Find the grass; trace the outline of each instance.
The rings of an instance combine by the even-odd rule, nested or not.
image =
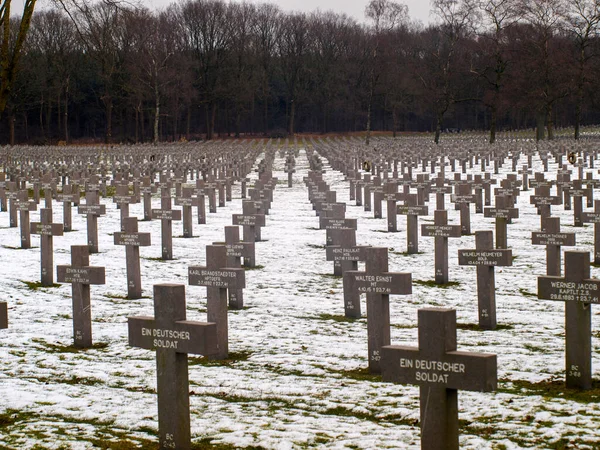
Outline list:
[[[592,389],[588,390],[572,389],[568,389],[565,385],[564,380],[553,377],[550,379],[535,383],[523,380],[514,380],[506,378],[502,378],[498,380],[498,392],[512,394],[520,396],[540,396],[546,399],[551,400],[559,398],[585,404],[600,402],[600,380],[596,379],[592,380]]]
[[[69,345],[53,344],[38,338],[32,338],[31,341],[36,344],[41,345],[46,353],[78,353],[82,351],[93,350],[102,350],[107,349],[109,344],[104,342],[94,343],[91,347],[87,348],[80,348],[73,345]]]
[[[29,281],[21,280],[30,290],[36,291],[40,289],[47,288],[56,288],[61,286],[61,284],[54,284],[47,286],[43,286],[41,282],[33,282]]]
[[[439,284],[437,283],[433,280],[417,280],[413,279],[412,281],[414,285],[415,284],[427,287],[433,287],[445,289],[452,287],[459,286],[461,282],[450,282],[443,284]]]
[[[228,358],[224,359],[212,359],[208,357],[188,357],[188,362],[189,366],[205,366],[209,367],[220,366],[233,366],[237,363],[246,361],[252,356],[253,352],[249,351],[242,351],[238,352],[229,352]]]

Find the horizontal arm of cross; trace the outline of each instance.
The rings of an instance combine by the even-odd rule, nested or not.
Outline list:
[[[217,350],[216,324],[192,321],[180,321],[174,322],[172,326],[167,328],[158,328],[153,317],[141,316],[128,318],[128,326],[129,344],[130,346],[153,350],[160,348],[164,348],[173,350],[178,353],[185,353],[205,355],[215,354]]]
[[[448,352],[438,359],[432,359],[421,356],[421,352],[417,348],[402,346],[384,346],[381,350],[382,377],[384,381],[407,384],[416,384],[422,386],[436,386],[450,389],[485,392],[497,390],[497,359],[495,354],[455,351]]]

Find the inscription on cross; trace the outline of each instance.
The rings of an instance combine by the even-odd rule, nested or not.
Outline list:
[[[160,449],[189,449],[191,445],[188,366],[187,353],[207,355],[216,353],[216,325],[212,323],[205,323],[186,320],[185,289],[184,285],[163,284],[154,286],[154,305],[155,317],[128,317],[129,346],[156,351],[158,412]]]
[[[57,281],[63,283],[72,283],[73,328],[74,346],[81,348],[88,348],[92,346],[92,329],[90,295],[90,285],[95,284],[105,284],[105,267],[89,267],[89,247],[85,246],[71,246],[71,266],[61,265],[57,266]]]
[[[458,390],[488,392],[497,390],[497,360],[494,354],[457,351],[456,310],[426,308],[418,310],[418,326],[419,348],[393,345],[382,347],[382,377],[384,381],[406,384],[415,384],[420,386],[420,406],[421,450],[459,450],[458,413]]]
[[[590,279],[590,260],[588,252],[570,251],[565,253],[565,277],[551,276],[538,276],[538,298],[565,302],[566,373],[566,384],[567,388],[592,389],[591,366],[592,351],[591,344],[591,304],[600,304],[600,280]]]

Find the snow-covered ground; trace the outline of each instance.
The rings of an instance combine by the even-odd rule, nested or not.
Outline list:
[[[277,156],[273,174],[280,179],[262,236],[265,241],[256,244],[256,260],[260,267],[246,272],[245,309],[229,312],[230,361],[212,363],[194,355],[189,358],[192,439],[197,444],[220,444],[224,448],[420,448],[418,387],[390,384],[368,374],[365,305],[362,319],[351,321],[343,318],[342,279],[331,276],[334,264],[325,260],[325,230],[320,230],[303,181],[309,166],[303,150],[299,151],[293,187],[288,189],[283,157]],[[110,199],[105,199],[107,215],[99,219],[99,253],[90,256],[90,265],[106,267],[106,285],[91,287],[94,349],[75,351],[72,347],[71,285],[31,290],[25,282],[39,282],[40,264],[39,236],[32,236],[33,249],[20,250],[19,228],[9,228],[8,212],[0,213],[0,301],[8,301],[10,329],[0,330],[0,448],[125,448],[128,441],[147,448],[158,445],[155,353],[127,346],[127,320],[129,316],[153,314],[152,285],[156,283],[187,283],[188,266],[205,264],[205,246],[224,239],[223,229],[242,208],[238,183],[233,192],[234,200],[207,217],[207,225],[198,225],[194,216],[194,238],[182,238],[181,222],[174,223],[174,261],[160,261],[160,221],[139,222],[139,231],[152,231],[152,247],[141,247],[144,299],[126,300],[125,247],[113,246],[113,233],[119,229],[119,212]],[[477,331],[476,268],[458,266],[457,248],[474,248],[474,235],[449,240],[450,280],[460,284],[444,288],[414,283],[412,296],[390,296],[392,344],[417,346],[417,309],[424,307],[445,307],[457,309],[459,350],[497,353],[499,390],[495,393],[460,392],[461,448],[477,449],[548,448],[600,448],[600,387],[585,393],[564,390],[564,304],[536,299],[537,275],[545,275],[545,248],[531,245],[531,232],[539,229],[539,219],[529,201],[530,192],[522,193],[518,201],[521,217],[508,227],[509,245],[516,257],[512,267],[496,268],[498,331]],[[405,217],[398,216],[399,233],[387,233],[386,222],[350,202],[348,182],[326,165],[325,177],[340,201],[348,203],[347,217],[358,219],[357,244],[389,247],[390,271],[411,272],[414,280],[433,281],[433,238],[421,238],[418,255],[406,255]],[[70,246],[86,244],[85,217],[73,213],[73,232],[54,238],[54,264],[70,264]],[[562,231],[577,231],[577,250],[592,250],[593,226],[573,229],[572,211],[553,206],[553,214],[561,218]],[[188,320],[206,321],[205,288],[186,286]],[[593,307],[593,373],[596,381],[600,374],[600,309]],[[475,213],[472,205],[472,231],[494,229],[493,221]],[[430,216],[419,219],[419,223],[432,223],[435,200],[431,195]],[[54,222],[62,221],[62,204],[54,203]],[[142,204],[130,206],[130,215],[143,218]],[[449,223],[459,224],[458,212],[449,206]],[[557,166],[552,164],[546,178],[553,178]],[[31,221],[39,220],[39,212],[31,213]],[[542,170],[538,157],[533,170]],[[160,198],[155,197],[152,205],[159,208]],[[592,267],[593,278],[600,269]]]

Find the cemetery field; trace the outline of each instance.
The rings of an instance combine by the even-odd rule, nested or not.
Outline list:
[[[333,276],[333,263],[325,260],[326,236],[308,198],[308,190],[303,180],[310,168],[304,147],[299,148],[291,189],[284,171],[285,157],[277,153],[272,174],[279,179],[260,242],[256,243],[256,267],[245,272],[244,309],[229,311],[229,359],[220,361],[189,355],[191,427],[193,448],[301,449],[306,448],[393,449],[420,448],[419,387],[388,383],[368,372],[366,305],[362,297],[362,319],[345,318],[342,278]],[[9,328],[0,331],[0,449],[159,448],[155,352],[128,346],[128,316],[153,316],[153,284],[164,283],[186,284],[187,320],[206,322],[206,287],[188,286],[188,267],[206,265],[205,246],[224,239],[224,226],[232,225],[232,215],[243,212],[239,181],[233,187],[233,200],[207,216],[206,224],[197,225],[194,211],[193,238],[183,238],[181,221],[173,223],[173,260],[161,260],[160,221],[139,221],[139,231],[151,232],[152,246],[140,248],[143,298],[128,300],[124,247],[113,245],[114,233],[120,230],[119,213],[110,197],[101,199],[107,214],[98,219],[99,253],[90,255],[90,265],[105,267],[106,284],[91,286],[93,349],[74,348],[70,284],[40,287],[40,238],[32,235],[32,249],[20,249],[19,228],[10,228],[8,212],[0,212],[0,300],[8,303]],[[388,248],[390,272],[410,272],[413,280],[412,295],[390,295],[391,344],[418,346],[417,310],[434,307],[456,309],[459,351],[492,353],[498,356],[498,391],[489,393],[459,391],[460,448],[469,449],[593,449],[600,446],[600,307],[592,304],[592,390],[584,391],[565,389],[565,303],[537,299],[537,277],[546,275],[546,247],[531,244],[531,232],[540,230],[540,219],[528,198],[534,191],[522,192],[516,201],[520,216],[508,225],[508,247],[512,249],[512,266],[495,268],[498,329],[486,332],[478,329],[476,268],[458,265],[458,249],[475,249],[474,231],[494,230],[494,220],[471,212],[471,235],[449,239],[449,284],[434,284],[434,239],[420,236],[421,224],[433,224],[434,194],[430,200],[429,215],[419,217],[419,254],[407,254],[406,216],[398,216],[398,232],[388,233],[386,219],[378,219],[349,199],[349,182],[325,161],[323,178],[337,194],[337,201],[347,203],[346,218],[357,218],[356,244]],[[73,231],[54,237],[54,266],[71,263],[71,245],[86,245],[86,218],[73,211]],[[573,212],[553,205],[552,215],[560,218],[562,232],[577,232],[577,250],[593,252],[594,224],[573,227]],[[459,225],[459,213],[447,199],[448,224]],[[131,204],[130,215],[143,218],[143,204]],[[62,203],[54,202],[54,222],[62,221]],[[512,173],[507,163],[493,179]],[[536,155],[532,172],[541,171],[542,163]],[[551,161],[547,177],[552,177],[558,167]],[[153,208],[160,208],[160,195],[153,195]],[[591,267],[592,278],[600,277],[600,267]],[[31,221],[39,221],[39,210],[31,212]],[[477,166],[466,173],[479,174]],[[518,167],[527,162],[523,155]]]

